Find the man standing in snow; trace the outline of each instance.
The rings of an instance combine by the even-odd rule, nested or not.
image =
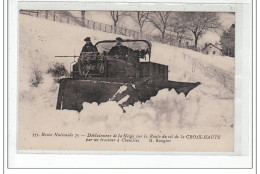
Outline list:
[[[123,45],[122,46],[123,39],[119,37],[117,37],[116,40],[116,45],[113,47],[111,49],[108,53],[109,56],[115,56],[119,58],[120,59],[124,60],[128,60],[128,57],[129,55],[133,50]]]
[[[82,54],[84,52],[98,52],[96,46],[93,45],[91,41],[90,37],[87,37],[83,40],[87,43],[83,46],[81,53]]]

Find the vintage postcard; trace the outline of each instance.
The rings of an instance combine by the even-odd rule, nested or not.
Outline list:
[[[18,113],[17,150],[72,151],[104,151],[175,152],[234,152],[234,87],[235,65],[235,20],[236,14],[232,12],[158,11],[96,11],[26,10],[20,9],[19,14],[19,46],[18,56],[19,60],[18,70],[19,74],[18,85]]]

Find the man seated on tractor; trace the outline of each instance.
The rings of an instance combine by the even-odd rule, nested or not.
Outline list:
[[[117,37],[116,40],[116,45],[113,47],[112,47],[108,53],[109,56],[115,56],[120,59],[124,60],[128,60],[128,56],[134,51],[132,49],[127,47],[123,45],[122,46],[123,39],[119,37]]]
[[[81,53],[80,54],[80,59],[87,61],[95,61],[97,59],[97,55],[99,55],[98,51],[95,45],[92,44],[90,37],[87,37],[83,40],[87,43],[83,46]]]
[[[87,43],[83,46],[81,53],[82,54],[84,52],[98,52],[96,46],[93,45],[91,41],[90,37],[87,37],[83,40]]]
[[[86,37],[84,40],[86,43],[83,47],[78,60],[78,64],[74,66],[73,67],[73,71],[78,71],[79,73],[79,75],[84,76],[88,75],[89,72],[95,70],[96,68],[97,61],[99,53],[98,52],[97,48],[91,42],[91,41],[90,37]]]

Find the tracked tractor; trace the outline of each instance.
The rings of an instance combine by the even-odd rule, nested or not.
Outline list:
[[[111,55],[110,51],[116,44],[116,40],[106,40],[95,43],[98,52],[82,52],[78,59],[71,69],[70,78],[61,79],[60,83],[56,109],[64,109],[81,111],[83,107],[82,103],[87,102],[91,103],[95,102],[99,104],[103,102],[112,101],[118,102],[120,106],[124,107],[133,104],[138,101],[143,102],[149,100],[152,96],[156,96],[159,90],[167,88],[168,90],[174,89],[178,94],[183,92],[187,96],[189,92],[200,84],[200,82],[194,83],[190,83],[171,81],[168,80],[168,66],[151,62],[151,43],[145,40],[125,40],[121,43],[129,50],[123,55]]]

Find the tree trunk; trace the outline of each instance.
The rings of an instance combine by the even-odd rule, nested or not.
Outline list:
[[[82,26],[85,27],[85,11],[81,11],[81,16]]]
[[[141,39],[142,37],[142,27],[140,26],[139,31],[140,35],[139,35]]]
[[[195,36],[195,42],[194,46],[197,50],[198,37],[199,36]]]
[[[166,42],[164,41],[165,37],[165,31],[162,31],[162,43]]]
[[[117,28],[117,23],[118,22],[114,21],[114,34],[116,34],[117,29],[116,26]]]

